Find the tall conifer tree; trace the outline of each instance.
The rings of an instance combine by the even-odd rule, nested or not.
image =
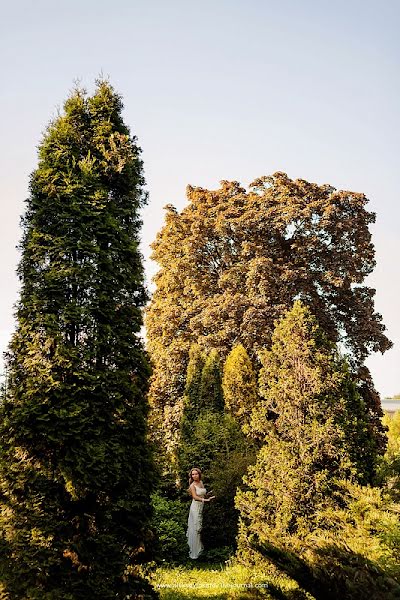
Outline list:
[[[252,491],[246,492],[238,496],[238,503],[251,531],[263,531],[272,537],[275,533],[282,536],[315,526],[315,514],[330,498],[334,498],[336,481],[341,477],[346,478],[352,475],[353,467],[348,451],[347,442],[342,423],[351,418],[347,410],[347,399],[341,395],[342,382],[346,375],[338,363],[333,344],[327,340],[310,311],[297,301],[278,323],[272,338],[272,349],[261,354],[260,389],[262,399],[253,410],[250,425],[253,435],[258,436],[262,444],[255,466],[249,468],[247,482]],[[271,410],[276,416],[272,422],[267,416]]]
[[[335,344],[329,341],[309,309],[298,301],[278,322],[273,335],[271,350],[261,353],[260,392],[262,399],[252,411],[251,430],[262,441],[255,464],[249,467],[245,482],[249,489],[237,493],[236,505],[240,512],[239,550],[242,558],[254,558],[258,551],[295,579],[317,599],[349,598],[353,600],[368,596],[379,599],[397,597],[400,587],[392,578],[385,575],[377,564],[372,566],[370,556],[391,555],[389,535],[378,534],[373,538],[368,531],[370,488],[358,485],[368,479],[369,459],[373,453],[367,446],[375,441],[365,434],[369,425],[365,411],[358,408],[363,401],[351,381],[346,363],[339,357]],[[354,518],[358,512],[364,538],[358,534]],[[373,503],[374,511],[379,505],[379,490]],[[273,420],[266,418],[270,411],[275,415]]]
[[[12,599],[64,600],[105,600],[154,596],[151,587],[137,575],[135,565],[146,541],[152,464],[146,441],[146,393],[149,370],[139,333],[142,324],[141,309],[146,299],[141,255],[138,249],[140,224],[139,210],[146,199],[139,147],[121,118],[122,102],[108,82],[99,81],[92,96],[77,88],[65,102],[64,111],[49,126],[39,147],[39,163],[30,180],[30,195],[23,223],[22,258],[19,267],[21,294],[17,309],[18,326],[8,351],[9,382],[7,399],[1,409],[1,436],[0,473],[2,543],[0,563],[5,589]]]
[[[224,364],[222,386],[226,410],[235,417],[246,431],[251,412],[255,406],[257,401],[257,388],[256,375],[250,358],[246,350],[242,344],[238,344],[230,352]]]
[[[188,363],[186,383],[180,429],[180,436],[178,450],[178,459],[181,482],[185,485],[188,470],[195,465],[208,468],[218,449],[218,443],[215,438],[218,434],[213,430],[218,429],[221,422],[223,409],[223,400],[221,382],[221,367],[218,351],[212,350],[207,354],[197,345],[192,345],[189,354],[190,358]]]
[[[222,389],[222,366],[218,351],[213,349],[207,353],[197,345],[193,345],[189,352],[190,358],[188,366],[179,443],[177,452],[179,475],[183,490],[186,497],[188,471],[196,465],[204,470],[205,482],[208,488],[212,488],[217,498],[208,506],[204,516],[204,529],[203,540],[207,549],[221,546],[235,546],[238,516],[234,506],[234,499],[236,491],[248,466],[254,458],[253,448],[245,436],[236,420],[224,411],[224,401]]]
[[[217,411],[223,411],[224,407],[224,402],[222,388],[221,365],[220,358],[217,349],[212,349],[207,356],[202,372],[200,387],[200,403],[202,408]]]
[[[183,399],[183,404],[179,430],[179,437],[178,444],[176,448],[179,476],[181,482],[185,487],[187,479],[188,471],[193,465],[189,463],[196,458],[190,450],[190,446],[195,429],[197,420],[199,417],[201,408],[200,403],[200,390],[202,374],[205,362],[205,358],[204,353],[198,345],[194,344],[189,351],[189,360],[187,368],[186,378],[185,393]]]

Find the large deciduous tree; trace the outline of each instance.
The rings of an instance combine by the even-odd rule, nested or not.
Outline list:
[[[156,289],[147,314],[148,346],[154,366],[150,397],[155,413],[168,428],[176,429],[179,412],[170,408],[178,405],[183,394],[189,348],[193,342],[206,349],[216,348],[224,359],[234,346],[241,342],[257,365],[257,352],[270,343],[275,320],[299,298],[308,305],[331,341],[341,343],[351,362],[351,368],[375,425],[376,436],[380,438],[380,402],[363,361],[371,351],[384,351],[392,345],[385,335],[381,317],[374,309],[374,290],[363,283],[374,266],[374,252],[369,226],[374,220],[374,214],[366,210],[367,199],[364,194],[337,190],[329,185],[318,185],[301,179],[293,181],[285,173],[279,173],[258,179],[246,190],[236,182],[223,181],[220,189],[213,191],[189,186],[187,192],[189,203],[179,214],[173,206],[168,206],[165,224],[153,245],[153,258],[160,268],[155,278]]]
[[[30,180],[30,195],[23,223],[22,256],[19,268],[21,292],[17,310],[18,325],[8,352],[9,383],[5,402],[1,408],[0,492],[2,536],[1,571],[6,593],[14,599],[72,600],[94,598],[101,600],[154,596],[150,587],[135,570],[148,535],[150,483],[153,466],[146,441],[147,404],[145,399],[149,370],[139,333],[142,323],[141,310],[146,299],[141,255],[138,249],[140,222],[139,210],[146,198],[139,146],[122,119],[122,101],[107,81],[99,81],[92,97],[77,88],[65,103],[63,112],[48,126],[39,148],[39,163]]]

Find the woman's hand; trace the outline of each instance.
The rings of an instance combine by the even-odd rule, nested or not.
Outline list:
[[[210,496],[212,497],[204,498],[205,503],[206,502],[210,501],[216,498],[215,497],[215,496]]]

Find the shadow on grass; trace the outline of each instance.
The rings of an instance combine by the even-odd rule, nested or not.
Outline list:
[[[296,554],[268,543],[257,543],[253,541],[252,546],[283,572],[296,581],[301,588],[312,595],[317,600],[358,600],[362,599],[377,600],[400,600],[400,583],[384,572],[380,566],[361,555],[332,544],[319,548],[313,549],[315,560],[311,565]],[[271,586],[268,591],[278,600],[296,600],[305,597],[300,590],[295,592],[286,593],[279,589]]]

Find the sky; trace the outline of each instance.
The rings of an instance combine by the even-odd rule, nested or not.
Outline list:
[[[204,0],[200,4],[177,0],[34,0],[0,0],[0,112],[0,352],[5,350],[15,326],[13,315],[18,295],[17,265],[19,258],[17,246],[21,236],[20,221],[28,191],[29,177],[37,163],[37,146],[50,119],[55,116],[77,80],[91,93],[97,76],[107,76],[124,101],[124,118],[141,147],[150,202],[143,212],[142,248],[149,285],[157,266],[149,260],[150,246],[163,222],[165,205],[174,204],[180,211],[186,204],[185,189],[188,184],[216,190],[221,180],[237,180],[246,186],[258,177],[284,170],[289,176],[366,194],[370,201],[368,207],[378,215],[372,229],[378,266],[366,282],[376,289],[376,310],[381,313],[394,347],[383,355],[373,354],[367,362],[382,397],[400,393],[400,269],[399,248],[400,207],[398,195],[400,121],[399,104],[400,80],[400,3],[396,0],[228,0]]]

